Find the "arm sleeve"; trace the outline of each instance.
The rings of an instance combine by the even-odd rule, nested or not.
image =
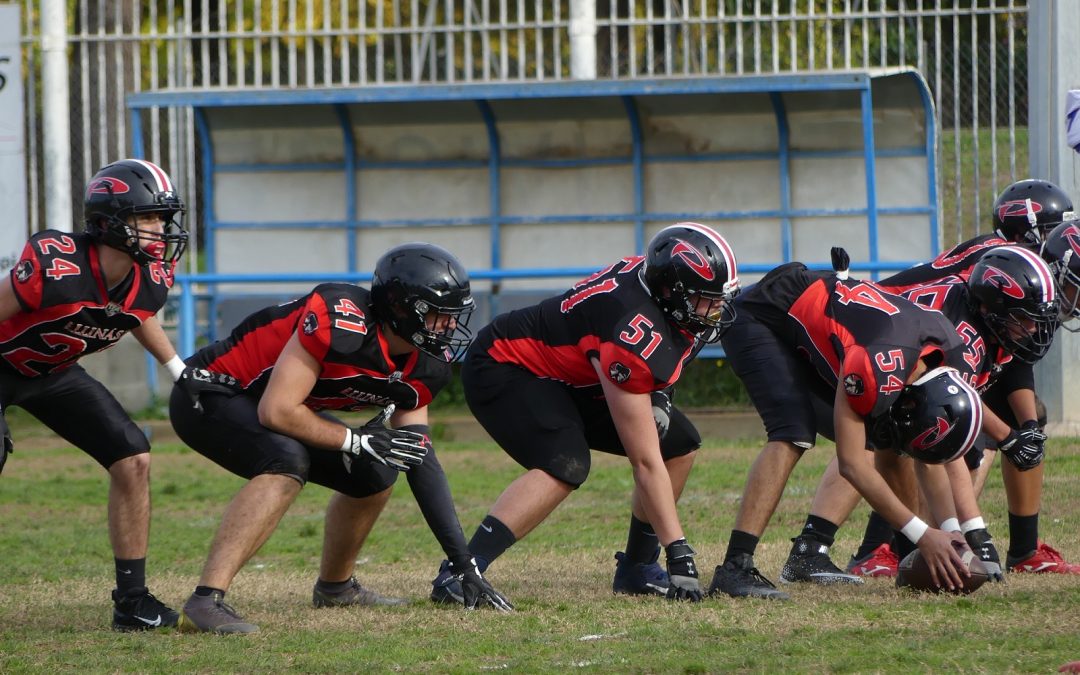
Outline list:
[[[448,559],[469,555],[467,543],[454,506],[450,489],[445,473],[439,462],[433,447],[429,447],[429,451],[422,464],[406,472],[408,482],[418,505],[430,529],[442,548]],[[428,427],[424,425],[409,425],[400,428],[407,431],[413,431],[428,436]]]
[[[1033,372],[1033,365],[1013,360],[1004,370],[995,386],[1000,387],[1007,394],[1024,389],[1035,390],[1035,380]]]

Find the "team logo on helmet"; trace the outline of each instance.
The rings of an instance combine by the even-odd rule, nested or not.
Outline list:
[[[706,281],[711,281],[715,279],[715,274],[702,253],[697,249],[683,240],[677,240],[678,242],[672,249],[672,255],[680,257],[691,269]]]
[[[951,425],[943,418],[937,416],[935,425],[923,432],[913,439],[910,444],[911,448],[917,450],[928,450],[944,439],[947,434],[954,428],[956,423]]]
[[[613,362],[609,368],[609,378],[616,383],[623,383],[630,379],[631,372],[630,368],[619,362]]]
[[[318,328],[319,323],[317,315],[313,312],[310,312],[305,316],[302,328],[304,335],[312,335]]]
[[[1074,254],[1080,255],[1080,229],[1075,225],[1070,225],[1061,233],[1068,243]]]
[[[1025,295],[1023,290],[1019,284],[1004,272],[990,265],[986,265],[981,281],[997,288],[1010,297],[1017,299],[1023,299]]]
[[[129,192],[131,188],[128,184],[121,180],[113,177],[103,176],[95,179],[90,182],[87,187],[87,195],[94,194],[123,194]]]
[[[845,391],[849,396],[858,396],[864,394],[864,383],[862,379],[859,375],[852,373],[846,375],[843,382]]]
[[[34,267],[33,262],[29,260],[22,260],[17,266],[15,272],[15,277],[18,282],[24,283],[30,279],[33,273]]]
[[[998,205],[998,218],[1002,220],[1008,217],[1028,217],[1028,199],[1008,201]],[[1034,201],[1030,201],[1031,212],[1035,214],[1040,213],[1043,209],[1042,205],[1038,202]]]

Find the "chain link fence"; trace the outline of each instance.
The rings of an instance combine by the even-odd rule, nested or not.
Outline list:
[[[797,73],[812,71],[914,67],[923,73],[933,92],[941,130],[940,162],[943,227],[946,245],[989,229],[988,211],[998,190],[1027,173],[1027,5],[1022,0],[596,0],[594,21],[579,21],[574,0],[152,0],[68,0],[73,212],[80,214],[82,186],[100,165],[130,154],[133,145],[123,100],[129,92],[168,89],[355,87],[399,84],[550,81],[570,79],[575,35],[593,35],[597,78],[610,79]],[[193,224],[201,211],[200,175],[192,111],[181,108],[152,110],[144,120],[146,157],[168,168],[192,208]],[[43,228],[45,190],[42,177],[40,24],[38,2],[23,0],[30,229]]]

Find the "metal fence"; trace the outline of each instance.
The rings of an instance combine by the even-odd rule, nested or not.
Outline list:
[[[595,0],[333,0],[68,0],[73,194],[77,203],[86,179],[105,162],[131,153],[132,141],[123,104],[128,92],[165,89],[343,87],[397,84],[565,80],[580,74],[570,66],[585,53],[599,79],[781,73],[914,66],[924,74],[933,91],[941,129],[942,212],[946,244],[988,229],[986,215],[996,192],[1027,171],[1027,4],[1020,0]],[[181,109],[152,109],[146,119],[144,144],[148,158],[167,167],[184,191],[196,223],[201,203],[192,111]],[[42,149],[40,119],[41,58],[38,2],[24,0],[30,229],[43,228]]]

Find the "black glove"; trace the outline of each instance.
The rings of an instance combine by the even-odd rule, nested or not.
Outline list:
[[[0,433],[2,433],[2,442],[0,442],[0,472],[1,474],[7,459],[8,455],[13,453],[13,442],[9,427],[4,416],[2,408],[0,408]]]
[[[191,400],[195,409],[202,411],[200,396],[205,393],[218,393],[232,396],[242,392],[243,390],[236,378],[230,375],[188,366],[183,371],[175,383]]]
[[[1042,462],[1044,454],[1044,443],[1048,436],[1039,429],[1036,420],[1029,420],[1023,424],[1020,429],[1012,430],[1007,438],[998,443],[998,449],[1021,471],[1026,471],[1036,467]]]
[[[394,409],[391,404],[362,427],[351,429],[351,448],[347,451],[356,456],[366,455],[372,460],[401,472],[422,464],[430,446],[429,440],[422,434],[411,431],[386,428],[383,423]]]
[[[972,550],[979,558],[988,572],[991,580],[1001,582],[1005,581],[1000,562],[1000,558],[990,534],[986,528],[981,528],[964,533],[965,539]]]
[[[495,589],[483,576],[479,570],[474,558],[470,556],[460,556],[450,561],[450,569],[461,585],[465,609],[475,609],[481,606],[489,606],[502,612],[509,612],[514,610],[513,606],[505,596]]]
[[[655,391],[651,393],[652,411],[658,434],[660,440],[663,440],[667,433],[670,425],[670,419],[672,408],[672,402],[665,390],[661,391]]]
[[[703,595],[698,579],[698,574],[694,559],[696,553],[688,543],[686,539],[682,538],[671,543],[665,547],[668,573],[670,578],[670,584],[667,595],[668,599],[700,601]]]

